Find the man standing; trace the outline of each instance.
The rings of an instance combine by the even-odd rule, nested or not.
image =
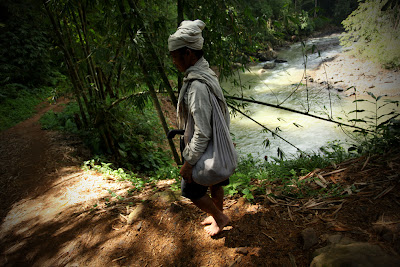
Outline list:
[[[209,235],[213,236],[221,232],[224,227],[229,223],[229,217],[223,213],[223,203],[224,191],[222,186],[229,184],[229,177],[224,181],[208,187],[199,184],[193,181],[192,176],[193,167],[206,150],[213,133],[212,125],[212,107],[210,94],[214,94],[217,99],[225,118],[228,128],[230,123],[229,112],[223,94],[216,75],[209,67],[208,62],[204,59],[202,49],[204,40],[202,36],[202,31],[206,24],[200,20],[194,21],[183,21],[178,28],[176,32],[169,37],[168,42],[168,47],[174,63],[178,70],[185,74],[182,87],[179,94],[177,111],[178,115],[179,129],[186,128],[189,116],[193,118],[194,130],[190,139],[185,132],[185,147],[182,153],[184,163],[180,171],[182,178],[182,195],[190,199],[197,207],[211,215],[202,222],[203,225],[208,225],[204,229]],[[210,187],[211,197],[206,192]]]

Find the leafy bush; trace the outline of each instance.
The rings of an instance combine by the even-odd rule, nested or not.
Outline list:
[[[121,106],[110,111],[113,117],[118,119],[111,125],[114,127],[112,133],[118,142],[119,158],[109,158],[121,166],[132,170],[149,172],[153,172],[161,168],[170,164],[170,158],[163,148],[163,143],[165,136],[160,125],[155,111],[151,109],[149,104],[141,110],[137,109],[133,109],[127,104],[121,104]],[[100,137],[101,131],[90,129],[78,129],[76,122],[79,112],[79,108],[76,102],[71,102],[66,107],[63,112],[57,113],[51,111],[43,115],[40,121],[44,129],[48,129],[64,131],[80,135],[87,146],[91,149],[94,154],[103,155],[109,155]]]
[[[400,68],[400,34],[398,22],[398,15],[400,11],[400,6],[396,1],[382,0],[368,0],[360,3],[358,9],[353,12],[347,19],[342,22],[346,31],[341,38],[341,45],[354,48],[350,51],[354,54],[359,55],[374,62],[379,63],[388,68]]]
[[[363,125],[366,130],[357,130],[353,131],[357,134],[355,137],[355,142],[350,149],[352,151],[356,151],[360,154],[382,154],[396,147],[400,144],[400,121],[395,119],[400,116],[399,106],[400,102],[395,100],[386,99],[382,96],[375,96],[372,92],[367,92],[372,99],[357,99],[353,101],[356,103],[365,102],[373,105],[374,107],[373,111],[368,111],[356,108],[359,113],[369,113],[369,115],[361,118],[356,117],[356,118],[349,120]]]
[[[6,88],[12,88],[16,87],[13,98],[2,97],[0,92],[0,131],[7,129],[24,120],[32,116],[35,112],[35,107],[42,101],[50,94],[50,88],[44,87],[34,90],[26,90],[22,85],[18,84],[9,84]]]
[[[1,20],[2,26],[0,29],[0,85],[13,84],[21,84],[32,88],[43,85],[48,85],[52,71],[52,64],[49,51],[50,45],[50,41],[40,13],[41,13],[40,5],[30,1],[4,1],[0,6],[3,11]],[[1,90],[2,94],[7,93],[7,90]],[[0,89],[8,89],[4,87]]]
[[[74,124],[73,114],[79,111],[79,109],[76,102],[71,102],[66,105],[65,109],[61,112],[55,112],[52,110],[49,111],[42,116],[39,121],[41,124],[42,129],[50,130],[54,130],[65,131],[73,133],[78,133],[78,130],[75,123]]]

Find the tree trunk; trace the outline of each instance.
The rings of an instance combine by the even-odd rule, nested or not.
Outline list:
[[[317,2],[317,0],[315,0],[315,4],[314,13],[314,18],[316,18]]]
[[[79,76],[75,66],[74,65],[72,59],[72,57],[69,52],[62,36],[61,29],[58,27],[53,15],[48,7],[48,3],[44,1],[44,6],[47,12],[57,37],[59,40],[60,46],[64,52],[64,54],[67,64],[70,75],[72,81],[76,99],[80,109],[81,116],[85,126],[86,128],[88,125],[88,121],[85,114],[84,109],[81,103],[80,98],[81,97],[80,90],[81,85],[79,80]],[[83,93],[82,97],[85,103],[87,109],[88,109],[88,105],[87,100]]]
[[[145,62],[144,63],[144,58],[140,55],[138,55],[140,64],[144,75],[145,77],[146,83],[149,89],[149,91],[153,101],[153,103],[157,111],[158,115],[166,136],[169,131],[165,118],[163,114],[162,109],[157,96],[156,92],[152,83],[149,77],[148,70],[148,69]],[[177,165],[181,164],[181,161],[175,147],[175,145],[172,140],[173,139],[167,139],[175,161]]]

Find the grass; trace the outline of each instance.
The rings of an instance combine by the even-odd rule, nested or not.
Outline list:
[[[6,98],[1,101],[0,108],[0,131],[10,128],[20,122],[25,120],[35,114],[35,107],[44,100],[50,95],[51,89],[47,87],[42,88],[28,91],[29,90],[23,90],[19,91],[15,98]]]
[[[323,196],[328,197],[341,195],[345,189],[335,183],[326,188],[321,188],[317,190],[309,183],[312,178],[301,180],[300,177],[319,168],[321,169],[342,161],[354,155],[346,152],[337,142],[332,142],[327,147],[321,148],[321,154],[307,155],[288,160],[275,159],[271,162],[267,162],[260,159],[255,159],[251,154],[241,157],[236,171],[230,178],[230,184],[224,188],[226,196],[242,196],[248,200],[252,200],[258,195],[273,194],[271,195],[287,196],[293,198],[301,198],[317,196]],[[128,193],[142,190],[145,186],[154,185],[158,180],[172,179],[176,181],[170,185],[172,191],[180,191],[180,182],[179,167],[172,165],[161,167],[152,175],[142,175],[120,168],[114,168],[112,163],[104,163],[99,157],[85,162],[83,170],[94,170],[103,174],[115,177],[120,180],[128,181],[132,182],[133,188]]]
[[[301,198],[319,195],[334,196],[339,194],[343,191],[336,184],[330,188],[324,188],[320,190],[316,190],[310,187],[307,179],[301,180],[298,178],[313,171],[318,168],[321,169],[342,161],[356,155],[347,152],[336,142],[332,142],[325,147],[321,148],[321,153],[309,155],[299,155],[297,158],[285,160],[275,158],[273,161],[264,161],[260,159],[256,159],[251,155],[242,157],[235,173],[231,176],[229,185],[224,188],[227,195],[242,195],[246,198],[252,200],[256,194],[265,194],[272,191],[280,195],[296,198]]]
[[[85,161],[82,167],[85,171],[93,170],[107,176],[111,176],[121,181],[128,181],[132,183],[133,188],[128,191],[129,195],[135,191],[141,191],[145,186],[150,185],[155,185],[156,182],[160,180],[171,179],[175,179],[175,183],[171,187],[172,190],[176,191],[180,190],[180,181],[179,170],[176,166],[170,165],[159,169],[153,174],[155,175],[146,176],[121,168],[114,168],[112,163],[107,163],[103,162],[101,158],[97,157],[97,158]]]

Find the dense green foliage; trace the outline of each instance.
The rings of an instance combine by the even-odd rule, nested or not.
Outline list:
[[[35,107],[40,103],[46,98],[48,97],[51,91],[50,88],[44,87],[36,90],[25,90],[27,89],[18,90],[12,98],[10,97],[3,100],[0,105],[0,131],[7,129],[24,120],[34,115],[35,111]]]
[[[52,72],[50,54],[48,51],[50,47],[46,28],[42,25],[43,15],[40,10],[40,6],[31,1],[2,1],[0,7],[1,11],[0,22],[0,83],[1,89],[0,93],[5,94],[6,97],[13,97],[19,89],[17,84],[27,87],[36,87],[50,82]]]
[[[34,114],[36,106],[51,94],[57,82],[56,77],[60,75],[52,69],[53,66],[50,52],[51,44],[47,30],[43,24],[43,14],[41,10],[41,5],[33,1],[13,1],[5,0],[0,3],[0,131],[8,128],[29,117]]]
[[[125,110],[126,115],[124,117],[126,121],[121,125],[121,129],[115,128],[119,137],[121,150],[119,153],[123,155],[114,166],[120,165],[132,170],[146,172],[144,171],[155,170],[164,166],[171,164],[170,155],[163,150],[164,142],[164,137],[157,116],[151,106],[151,103],[147,103],[142,109],[134,108],[128,105],[122,104],[121,108]],[[50,111],[43,115],[40,120],[42,128],[46,129],[62,131],[79,135],[85,143],[95,155],[101,155],[105,152],[101,142],[101,136],[91,129],[85,128],[78,129],[76,122],[76,114],[80,111],[76,102],[70,102],[62,112],[56,112]]]
[[[346,32],[341,39],[342,45],[352,47],[351,53],[361,56],[370,60],[381,64],[389,68],[400,68],[400,24],[400,5],[398,1],[388,0],[368,0],[364,2],[360,2],[359,7],[343,22]]]

